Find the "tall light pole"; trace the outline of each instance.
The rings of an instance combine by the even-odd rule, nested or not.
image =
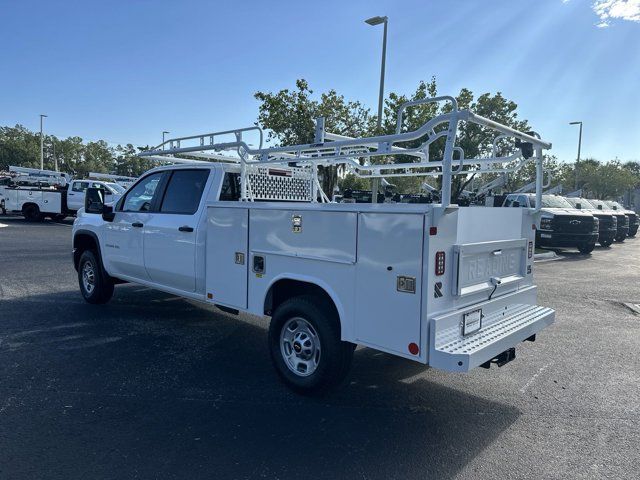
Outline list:
[[[382,24],[384,25],[383,38],[381,68],[378,105],[377,128],[377,135],[381,134],[381,128],[383,107],[384,91],[384,80],[385,74],[386,52],[388,19],[389,18],[385,16],[375,16],[364,21],[371,26],[376,26]],[[372,180],[372,203],[377,203],[377,199],[380,182],[379,177]]]
[[[40,114],[40,154],[41,166],[41,170],[44,170],[44,152],[43,133],[43,118],[47,117],[48,116],[44,114]]]
[[[167,131],[163,131],[162,134],[162,141],[164,145],[165,139],[165,134],[169,134],[171,132]]]
[[[575,169],[575,188],[577,191],[578,187],[578,181],[579,165],[581,153],[581,149],[582,133],[583,122],[581,121],[577,121],[573,122],[570,122],[570,125],[579,125],[579,134],[578,147],[576,164]]]

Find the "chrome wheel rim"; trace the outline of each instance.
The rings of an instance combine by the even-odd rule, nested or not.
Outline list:
[[[88,261],[84,263],[82,270],[82,278],[83,286],[85,290],[88,294],[92,293],[95,287],[95,272],[93,266],[91,262]]]
[[[310,323],[301,317],[295,317],[288,320],[285,324],[281,332],[280,339],[280,347],[282,356],[289,370],[298,376],[305,377],[313,374],[316,370],[319,364],[321,353],[321,346],[319,337],[316,331]]]

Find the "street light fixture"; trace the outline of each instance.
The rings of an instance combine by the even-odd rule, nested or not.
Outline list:
[[[43,133],[43,118],[47,117],[48,116],[44,114],[40,114],[40,154],[41,166],[41,170],[44,170],[44,152]]]
[[[171,132],[167,131],[163,131],[162,134],[162,139],[163,147],[162,147],[164,150],[165,134],[169,134]]]
[[[384,25],[382,51],[381,70],[379,91],[377,125],[377,134],[381,134],[382,111],[383,107],[384,89],[385,66],[386,60],[387,29],[388,25],[388,17],[384,16],[377,16],[364,20],[368,25],[375,26],[382,24]],[[377,203],[377,196],[380,183],[380,179],[378,178],[372,180],[372,203]]]
[[[578,147],[576,164],[575,169],[575,188],[577,191],[578,187],[578,179],[579,165],[581,153],[581,149],[582,133],[583,122],[581,121],[574,121],[576,122],[571,122],[568,124],[573,125],[579,125],[579,134]]]

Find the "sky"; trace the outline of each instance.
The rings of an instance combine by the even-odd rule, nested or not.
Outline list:
[[[294,87],[296,78],[305,78],[316,94],[333,88],[348,99],[359,100],[376,112],[383,27],[366,25],[363,20],[376,15],[387,15],[389,22],[385,91],[412,94],[419,82],[436,76],[440,94],[456,95],[464,86],[477,94],[499,92],[519,105],[518,112],[546,139],[553,143],[552,153],[565,162],[576,158],[578,131],[569,121],[583,121],[582,158],[640,160],[640,0],[544,0],[294,1],[92,1],[58,1],[0,0],[0,126],[22,125],[38,131],[40,113],[47,114],[44,131],[59,137],[79,136],[87,140],[104,139],[111,143],[158,144],[165,129],[175,137],[248,126],[256,122],[258,105],[253,93]]]

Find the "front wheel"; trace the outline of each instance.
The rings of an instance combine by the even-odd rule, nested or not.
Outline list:
[[[334,308],[324,303],[318,297],[304,295],[290,299],[282,303],[276,310],[272,318],[269,329],[269,347],[272,361],[277,372],[286,385],[297,392],[306,395],[320,395],[329,391],[344,380],[350,368],[355,344],[341,341],[339,320]]]
[[[625,241],[626,235],[627,234],[623,235],[622,234],[615,237],[616,242],[623,243]]]
[[[606,248],[611,246],[612,242],[613,244],[612,240],[604,240],[599,242],[601,246]]]
[[[114,290],[114,284],[110,277],[103,271],[102,266],[98,260],[96,254],[90,250],[86,250],[81,255],[78,266],[78,279],[81,293],[83,297],[88,303],[95,304],[102,304],[108,302],[112,297]]]
[[[591,244],[589,244],[578,246],[578,249],[581,254],[589,254],[593,251],[595,247],[595,243]]]

